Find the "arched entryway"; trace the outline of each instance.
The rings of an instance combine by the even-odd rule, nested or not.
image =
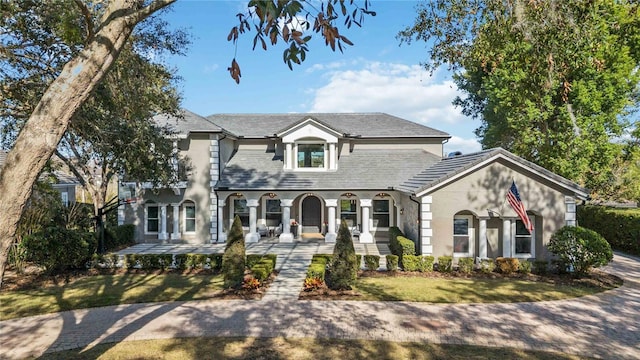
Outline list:
[[[303,232],[308,233],[318,233],[321,231],[322,211],[322,205],[321,201],[318,197],[314,196],[308,196],[303,199],[302,206],[301,223],[302,221]]]

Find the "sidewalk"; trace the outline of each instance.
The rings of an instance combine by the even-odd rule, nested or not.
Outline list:
[[[0,358],[14,359],[105,342],[112,342],[162,338],[217,336],[294,337],[358,339],[482,345],[562,352],[590,357],[628,359],[640,359],[640,259],[617,254],[612,262],[606,270],[625,279],[624,287],[600,294],[569,300],[531,303],[499,304],[461,304],[445,305],[403,302],[299,301],[287,297],[257,301],[199,301],[125,305],[72,311],[0,322]],[[295,254],[296,247],[292,246],[290,254]],[[281,274],[286,274],[283,266]]]

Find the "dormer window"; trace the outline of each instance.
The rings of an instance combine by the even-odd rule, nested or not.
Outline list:
[[[323,143],[298,143],[297,146],[297,168],[304,169],[323,169],[327,167],[326,160],[327,160],[325,155],[326,151],[326,145]]]

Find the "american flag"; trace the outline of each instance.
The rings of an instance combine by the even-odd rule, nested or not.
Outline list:
[[[520,196],[519,192],[515,183],[515,181],[513,181],[511,186],[507,194],[507,200],[511,206],[521,219],[525,227],[529,232],[531,234],[533,230],[533,225],[530,220],[526,213],[526,210]]]

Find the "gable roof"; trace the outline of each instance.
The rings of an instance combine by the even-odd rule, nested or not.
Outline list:
[[[218,190],[300,190],[304,189],[325,190],[385,190],[392,186],[396,186],[413,176],[419,171],[436,163],[440,157],[420,149],[400,149],[392,151],[377,149],[356,149],[348,155],[340,156],[338,164],[338,170],[318,172],[308,171],[283,171],[283,159],[272,152],[247,148],[240,148],[232,157],[222,172],[218,186]],[[362,166],[373,162],[383,164],[385,166]]]
[[[214,124],[206,118],[185,109],[181,109],[181,116],[177,117],[172,115],[164,114],[159,114],[153,117],[153,121],[160,126],[168,126],[177,133],[181,137],[187,137],[190,133],[205,132],[221,132],[224,130]]]
[[[208,116],[207,119],[235,135],[247,138],[263,138],[282,133],[291,128],[310,118],[327,127],[343,135],[355,137],[378,138],[450,138],[449,134],[417,123],[384,113],[290,113],[286,114],[216,114]]]
[[[518,167],[528,170],[567,190],[572,193],[577,197],[584,200],[588,198],[589,194],[588,190],[571,181],[511,153],[501,148],[495,148],[474,153],[446,158],[442,159],[438,162],[414,176],[396,188],[398,190],[419,196],[429,193],[436,189],[446,185],[474,171],[479,168],[499,159],[503,159]]]

